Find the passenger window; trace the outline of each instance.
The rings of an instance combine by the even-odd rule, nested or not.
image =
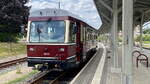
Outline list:
[[[69,30],[70,28],[69,32],[69,36],[70,38],[69,37],[69,42],[73,43],[76,42],[76,37],[77,29],[77,25],[75,23],[71,22],[70,25]]]
[[[82,24],[81,26],[80,30],[81,29],[80,33],[81,37],[81,42],[84,42],[84,26]]]

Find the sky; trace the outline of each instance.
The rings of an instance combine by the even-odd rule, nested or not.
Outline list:
[[[143,24],[143,29],[150,29],[150,21],[147,22]]]
[[[74,14],[79,16],[80,17],[84,19],[84,21],[93,27],[97,29],[100,28],[101,24],[102,24],[96,8],[94,4],[93,0],[30,0],[28,4],[26,5],[31,6],[32,6],[31,11],[31,12],[39,9],[50,8],[59,8],[58,2],[60,2],[61,6],[60,4],[60,8],[68,11]]]

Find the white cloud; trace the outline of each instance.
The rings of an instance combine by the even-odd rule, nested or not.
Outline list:
[[[67,10],[81,17],[82,18],[88,23],[92,26],[98,29],[100,27],[101,23],[101,21],[96,9],[94,5],[93,0],[31,0],[28,4],[30,6],[32,5],[31,11],[38,10],[38,9],[51,8],[58,8],[58,2],[60,1],[61,3],[61,9]]]

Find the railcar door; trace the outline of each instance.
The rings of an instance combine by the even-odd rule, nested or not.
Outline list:
[[[81,59],[80,54],[81,51],[79,50],[81,50],[80,45],[81,47],[80,42],[80,23],[78,22],[76,22],[77,33],[76,36],[77,34],[76,38],[77,36],[76,41],[77,49],[76,47],[77,55],[77,60],[79,63]]]
[[[78,29],[77,34],[77,60],[80,61],[81,64],[83,61],[83,39],[82,35],[83,37],[81,27],[82,27],[80,22],[77,22],[77,31]]]

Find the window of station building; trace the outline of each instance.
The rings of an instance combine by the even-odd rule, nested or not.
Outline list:
[[[75,43],[76,41],[76,37],[77,29],[77,25],[75,23],[71,22],[70,24],[69,31],[69,42],[71,43]]]

